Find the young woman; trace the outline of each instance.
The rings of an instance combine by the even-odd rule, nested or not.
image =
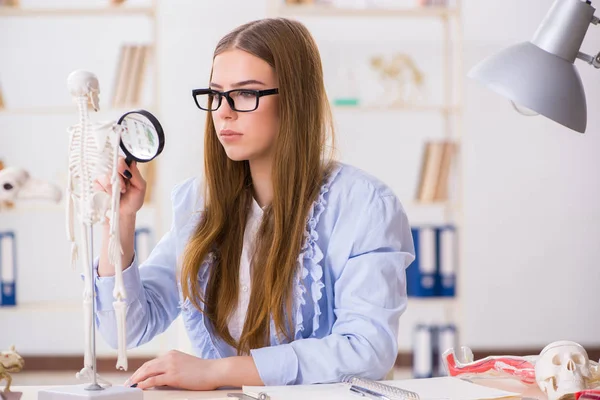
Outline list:
[[[209,390],[225,386],[309,384],[340,381],[346,374],[381,379],[390,371],[396,358],[399,319],[407,304],[405,269],[414,259],[414,249],[408,219],[397,197],[383,183],[356,168],[333,161],[325,152],[332,127],[329,104],[325,93],[320,55],[313,39],[303,24],[285,19],[266,19],[244,24],[225,36],[215,49],[209,88],[192,91],[198,107],[208,112],[205,130],[204,173],[202,179],[191,178],[181,183],[172,191],[173,225],[143,264],[138,266],[133,249],[135,215],[143,203],[145,183],[135,165],[120,164],[124,187],[121,199],[120,219],[123,242],[123,265],[129,266],[123,273],[127,294],[127,340],[129,348],[141,345],[167,329],[173,320],[181,313],[196,356],[174,351],[146,363],[126,382],[144,388],[164,385],[196,390]],[[104,338],[116,348],[117,330],[111,303],[115,268],[106,261],[107,230],[97,269],[98,327]],[[111,190],[106,179],[98,182],[100,190]]]

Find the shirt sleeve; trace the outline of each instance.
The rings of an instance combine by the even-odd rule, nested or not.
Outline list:
[[[334,303],[336,320],[329,335],[322,338],[308,338],[281,345],[252,350],[251,354],[261,377],[265,385],[305,384],[339,382],[346,376],[354,375],[372,379],[382,379],[394,365],[398,350],[398,334],[399,318],[406,308],[407,302],[405,269],[414,259],[414,247],[409,224],[404,210],[394,195],[372,197],[361,211],[356,231],[343,239],[353,241],[351,253],[334,284]]]
[[[179,314],[179,295],[176,277],[176,250],[177,232],[176,225],[177,218],[183,211],[179,209],[182,203],[180,198],[185,192],[180,185],[173,190],[171,197],[173,204],[173,223],[170,229],[161,239],[152,251],[147,260],[139,266],[136,255],[132,263],[123,273],[123,281],[126,292],[126,342],[128,348],[136,347],[148,342],[157,335],[165,331]],[[116,277],[99,277],[97,272],[98,258],[94,262],[94,277],[97,294],[97,304],[96,321],[99,332],[109,345],[116,349],[118,344],[116,320],[113,305],[113,291]]]

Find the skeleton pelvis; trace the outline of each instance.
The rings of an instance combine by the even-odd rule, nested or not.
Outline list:
[[[106,217],[107,212],[110,208],[111,204],[111,197],[108,193],[104,192],[95,192],[90,199],[89,209],[91,220],[96,223]]]

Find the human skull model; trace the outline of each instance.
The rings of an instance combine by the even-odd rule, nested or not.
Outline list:
[[[570,341],[558,341],[549,344],[541,352],[538,359],[535,364],[535,371],[536,381],[539,387],[547,396],[549,400],[556,400],[563,395],[583,390],[587,388],[591,377],[590,366],[588,355],[584,348],[577,343]]]
[[[95,111],[99,111],[99,97],[100,91],[98,79],[93,73],[81,70],[76,70],[69,75],[67,81],[69,91],[73,98],[88,96],[91,104]]]
[[[7,203],[12,203],[19,200],[32,199],[49,200],[55,202],[61,201],[62,193],[59,188],[54,185],[47,182],[32,178],[27,171],[21,168],[9,167],[0,171],[0,202]]]

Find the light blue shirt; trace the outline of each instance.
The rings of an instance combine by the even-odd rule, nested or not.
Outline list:
[[[281,385],[338,382],[348,375],[356,375],[373,379],[382,379],[393,366],[397,355],[399,319],[407,307],[407,299],[405,270],[414,259],[414,247],[408,219],[401,204],[390,188],[375,178],[354,167],[339,163],[323,184],[309,215],[299,261],[294,294],[294,309],[295,339],[291,342],[280,341],[272,327],[270,347],[251,350],[251,354],[264,385]],[[236,355],[236,350],[214,335],[209,322],[188,300],[182,298],[180,284],[176,276],[176,266],[202,214],[202,202],[199,179],[191,178],[176,186],[172,193],[173,221],[171,229],[163,236],[146,261],[139,266],[136,259],[123,273],[127,297],[127,343],[129,348],[144,344],[165,330],[181,314],[196,356],[206,359],[215,359]],[[98,331],[112,347],[117,347],[117,327],[112,305],[114,277],[98,277],[96,273]],[[199,271],[200,286],[205,289],[212,258],[209,254]]]

